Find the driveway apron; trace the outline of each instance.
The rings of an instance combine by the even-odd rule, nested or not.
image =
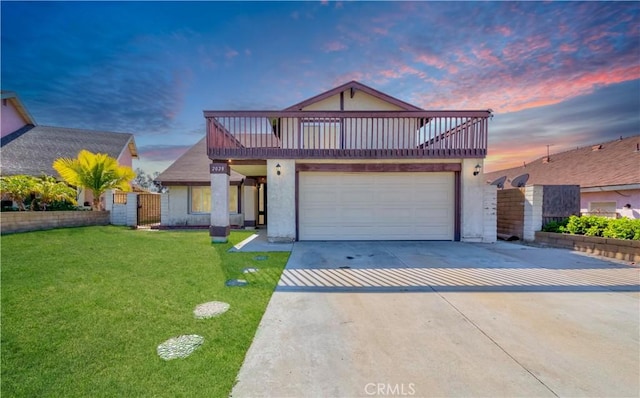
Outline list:
[[[639,312],[640,270],[633,265],[603,260],[560,249],[543,249],[502,242],[490,245],[453,242],[297,242],[248,352],[232,393],[232,397],[346,397],[393,396],[440,397],[461,396],[640,396],[640,316]]]

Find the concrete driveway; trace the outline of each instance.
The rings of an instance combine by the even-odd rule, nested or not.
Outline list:
[[[640,396],[640,270],[634,265],[607,261],[560,249],[541,249],[503,242],[491,245],[442,242],[295,242],[292,254],[264,316],[232,391],[232,397],[339,397],[402,396],[431,397],[470,396],[512,397],[517,396],[572,396],[623,397]]]

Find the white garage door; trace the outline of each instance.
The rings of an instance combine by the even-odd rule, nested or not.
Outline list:
[[[454,240],[454,173],[341,173],[301,172],[299,176],[299,240]]]

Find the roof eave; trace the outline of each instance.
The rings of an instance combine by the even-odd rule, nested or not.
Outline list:
[[[11,102],[14,106],[16,110],[25,121],[25,124],[37,125],[36,121],[26,108],[22,103],[19,97],[16,92],[10,91],[4,91],[4,89],[1,93],[1,99]]]
[[[581,193],[598,192],[618,191],[627,190],[631,190],[640,189],[640,182],[635,184],[625,184],[613,185],[601,186],[581,187]]]
[[[351,81],[342,85],[322,93],[284,109],[286,111],[300,110],[308,106],[345,91],[349,89],[358,90],[395,105],[405,110],[414,110],[419,111],[423,109],[396,98],[372,88],[356,81]]]

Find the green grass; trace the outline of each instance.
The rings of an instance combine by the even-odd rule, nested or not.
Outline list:
[[[232,232],[229,244],[211,245],[207,232],[146,232],[111,226],[63,229],[2,236],[1,244],[1,395],[9,397],[132,397],[136,396],[177,397],[228,397],[266,306],[288,257],[289,253],[226,253],[228,248],[248,236],[250,232]],[[183,334],[199,334],[205,338],[205,343],[188,358],[165,361],[156,355],[156,346],[168,339]],[[227,302],[232,306],[228,312],[217,318],[196,321],[192,313],[196,305],[213,300]],[[225,287],[225,280],[240,277],[251,282],[248,287]],[[260,267],[259,273],[242,275],[244,267]],[[269,255],[266,261],[253,260],[259,254]]]

